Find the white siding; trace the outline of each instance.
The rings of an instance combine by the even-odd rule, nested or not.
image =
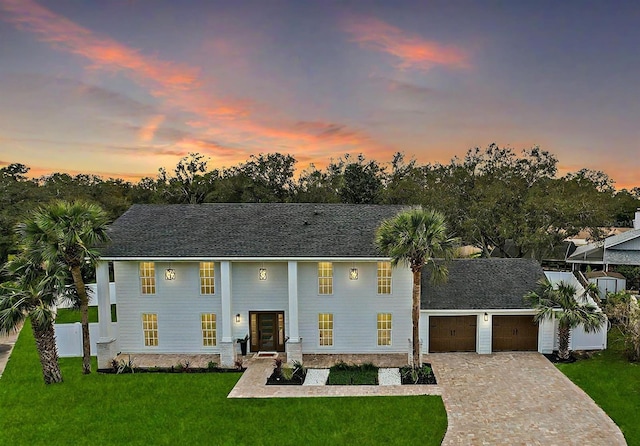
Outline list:
[[[117,312],[119,335],[119,349],[125,352],[140,353],[176,353],[180,352],[207,353],[218,353],[218,347],[202,347],[201,320],[201,313],[215,313],[217,317],[217,339],[220,344],[222,329],[220,291],[220,273],[219,262],[215,266],[215,283],[216,287],[214,295],[200,295],[199,262],[172,263],[164,262],[155,262],[156,282],[156,295],[142,295],[140,291],[139,270],[139,262],[132,262],[114,262],[114,267],[118,299]],[[157,347],[144,347],[142,328],[142,313],[156,313],[158,317],[158,333],[159,341]],[[171,281],[164,280],[164,270],[170,267],[176,270],[176,279]]]
[[[582,326],[572,329],[570,337],[569,348],[571,350],[595,350],[606,349],[607,345],[607,331],[608,323],[607,321],[598,332],[592,333],[586,333]],[[558,350],[559,340],[557,335],[558,331],[558,324],[557,320],[554,320],[554,327],[555,333],[553,347],[554,350]]]
[[[249,332],[249,326],[248,315],[249,311],[283,311],[285,316],[285,336],[289,335],[288,326],[289,322],[288,315],[288,266],[286,262],[272,263],[265,262],[264,266],[267,270],[267,280],[259,281],[259,270],[264,264],[255,262],[233,262],[232,269],[232,297],[231,302],[233,318],[236,314],[241,313],[241,320],[239,324],[233,323],[233,338],[244,338]]]
[[[333,295],[318,295],[317,262],[299,262],[298,267],[299,317],[300,335],[303,341],[303,353],[406,353],[408,349],[408,340],[411,336],[411,306],[412,276],[409,268],[394,268],[392,274],[392,295],[377,295],[377,262],[359,262],[354,265],[358,268],[358,280],[349,280],[349,270],[354,264],[350,262],[333,262]],[[318,313],[332,313],[334,320],[334,345],[319,347]],[[377,313],[392,313],[392,346],[377,346]]]
[[[484,319],[484,313],[483,313],[477,317],[477,353],[482,354],[490,354],[492,351],[492,315],[488,315],[488,319],[486,322]]]

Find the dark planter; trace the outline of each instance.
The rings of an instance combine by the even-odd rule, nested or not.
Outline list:
[[[247,348],[248,340],[246,340],[242,339],[244,340],[239,340],[241,351],[242,356],[246,356],[247,352]]]

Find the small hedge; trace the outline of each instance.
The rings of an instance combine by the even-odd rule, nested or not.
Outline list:
[[[330,369],[327,385],[378,385],[378,368],[371,363],[367,363],[360,365],[350,365],[343,362],[339,362]]]

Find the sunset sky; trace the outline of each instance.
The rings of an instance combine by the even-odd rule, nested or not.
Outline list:
[[[559,157],[561,173],[585,167],[607,172],[620,188],[640,185],[640,3],[629,1],[336,1],[268,0],[189,1],[131,0],[71,1],[0,0],[0,166],[17,162],[28,165],[36,176],[56,171],[136,179],[157,174],[158,167],[171,167],[191,151],[210,156],[210,167],[230,166],[246,160],[251,154],[278,152],[295,155],[299,171],[314,163],[320,167],[348,152],[387,163],[398,150],[422,163],[444,162],[474,146],[485,147],[492,142],[520,150],[537,144]]]

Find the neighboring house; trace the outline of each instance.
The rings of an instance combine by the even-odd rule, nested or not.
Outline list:
[[[249,351],[286,351],[289,360],[302,360],[302,354],[410,353],[412,274],[407,267],[392,268],[388,258],[380,254],[374,243],[375,232],[383,219],[393,217],[407,206],[324,204],[277,204],[134,205],[109,228],[112,241],[104,250],[96,271],[100,333],[98,348],[99,367],[105,366],[118,353],[166,353],[219,354],[221,365],[233,365],[237,349],[236,340],[249,335]],[[455,260],[450,266],[449,284],[433,287],[426,282],[423,290],[421,327],[424,352],[459,351],[536,350],[549,353],[553,347],[553,324],[532,325],[533,310],[521,297],[536,287],[536,282],[544,273],[534,260],[510,259]],[[113,262],[117,296],[118,338],[111,331],[109,304],[109,262]]]
[[[566,261],[577,268],[580,264],[595,265],[601,265],[606,272],[608,269],[609,265],[640,265],[640,210],[635,212],[634,229],[607,238],[602,241],[588,244],[577,248],[572,254],[568,255]]]

